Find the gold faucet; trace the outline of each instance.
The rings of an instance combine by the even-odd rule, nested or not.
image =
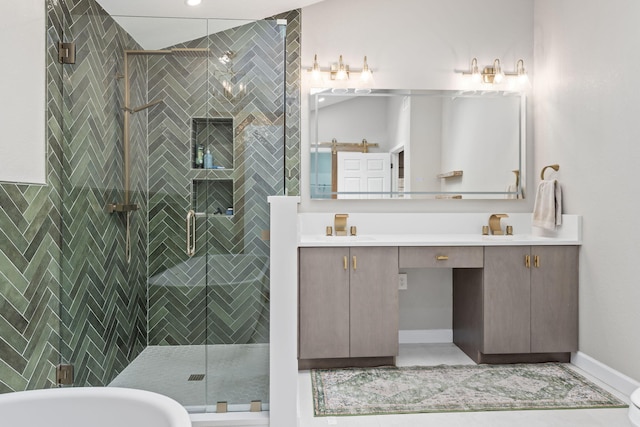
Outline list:
[[[335,217],[334,221],[334,225],[335,235],[338,236],[347,236],[347,219],[349,215],[347,214],[336,214]]]
[[[500,223],[501,218],[504,218],[509,216],[506,214],[492,214],[489,219],[489,227],[492,235],[504,235],[504,232],[502,230]]]

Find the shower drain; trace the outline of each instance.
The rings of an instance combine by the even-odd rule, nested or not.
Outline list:
[[[204,379],[205,375],[206,374],[191,374],[188,379],[188,381],[201,381]]]

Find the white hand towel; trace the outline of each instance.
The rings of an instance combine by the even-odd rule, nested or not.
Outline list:
[[[514,184],[510,184],[509,186],[508,184],[505,191],[508,193],[515,193],[513,194],[507,194],[505,198],[508,199],[515,199],[519,198],[518,195],[517,193],[516,195],[517,190],[517,186]]]
[[[538,227],[550,230],[555,230],[557,226],[561,225],[562,221],[561,200],[561,188],[557,180],[543,180],[538,187],[534,207],[532,225]]]

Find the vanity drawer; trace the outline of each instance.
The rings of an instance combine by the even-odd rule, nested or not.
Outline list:
[[[483,268],[483,247],[457,247],[399,247],[399,268]]]

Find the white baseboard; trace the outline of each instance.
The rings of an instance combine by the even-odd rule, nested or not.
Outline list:
[[[399,344],[420,344],[443,343],[453,343],[453,333],[452,329],[440,329],[436,330],[399,330]]]
[[[639,388],[640,388],[640,382],[633,379],[613,369],[599,361],[581,352],[572,353],[571,363],[581,369],[619,391],[625,395],[630,396],[632,392]]]

